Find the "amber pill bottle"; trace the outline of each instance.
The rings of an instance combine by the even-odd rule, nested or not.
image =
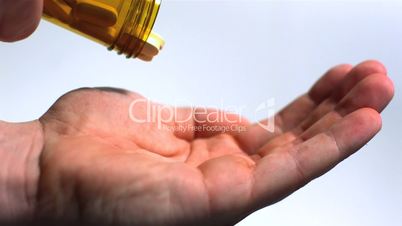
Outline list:
[[[164,43],[163,39],[152,31],[160,6],[161,0],[44,0],[43,18],[55,24],[81,35],[93,40],[105,46],[110,50],[116,50],[119,54],[123,54],[129,58],[137,58],[147,61],[151,61],[154,56],[158,54]]]

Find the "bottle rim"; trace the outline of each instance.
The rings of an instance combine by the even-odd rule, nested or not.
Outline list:
[[[161,0],[132,0],[130,5],[130,9],[127,15],[124,23],[117,37],[112,45],[109,49],[111,50],[115,48],[117,42],[123,44],[119,47],[118,54],[124,54],[128,58],[134,57],[135,58],[140,54],[153,29],[161,4]]]

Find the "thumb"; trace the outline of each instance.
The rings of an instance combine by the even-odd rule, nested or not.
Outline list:
[[[17,41],[25,38],[32,34],[38,25],[42,14],[43,0],[0,0],[0,41],[4,41],[9,42]]]

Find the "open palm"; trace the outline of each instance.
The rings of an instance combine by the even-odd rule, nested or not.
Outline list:
[[[329,70],[307,94],[303,95],[277,114],[275,133],[268,132],[258,124],[251,124],[239,116],[232,114],[225,114],[224,120],[211,120],[212,115],[218,116],[222,113],[211,109],[207,111],[190,108],[182,108],[175,111],[174,117],[163,121],[172,113],[171,108],[148,102],[138,94],[112,88],[82,89],[71,92],[60,98],[40,120],[44,133],[44,146],[40,161],[40,177],[36,213],[38,217],[42,217],[94,223],[132,225],[230,225],[236,223],[252,212],[280,200],[327,171],[363,146],[381,129],[381,119],[379,114],[393,97],[393,86],[382,65],[370,60],[352,69],[350,65],[342,65]],[[180,130],[176,128],[193,128],[222,127],[234,125],[245,130],[222,133],[214,131],[188,129]],[[154,117],[148,118],[150,109],[162,109]],[[141,123],[132,117],[146,119]]]

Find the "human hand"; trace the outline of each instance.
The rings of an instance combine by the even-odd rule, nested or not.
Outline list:
[[[25,38],[32,34],[38,25],[42,14],[43,4],[43,0],[0,0],[0,41],[4,41],[8,42],[17,41]]]
[[[40,120],[32,122],[42,127],[43,146],[39,163],[40,175],[37,184],[38,191],[34,207],[36,217],[61,221],[65,220],[98,224],[131,225],[233,225],[254,211],[279,201],[330,169],[366,144],[381,128],[380,113],[393,97],[393,85],[382,65],[374,61],[369,61],[352,68],[348,65],[337,66],[326,73],[307,94],[300,97],[276,115],[276,133],[269,133],[257,124],[251,124],[239,116],[227,113],[224,121],[206,120],[214,110],[205,111],[188,108],[180,108],[173,119],[164,121],[163,125],[171,128],[195,125],[220,126],[230,125],[245,126],[247,131],[222,134],[204,131],[185,131],[162,129],[155,120],[135,123],[129,115],[144,119],[147,112],[146,104],[138,94],[110,88],[82,89],[71,92],[60,98]],[[169,108],[164,108],[157,119],[168,118]],[[154,109],[161,109],[159,104],[153,104]],[[132,105],[133,101],[143,104]],[[191,120],[184,121],[190,114]]]

